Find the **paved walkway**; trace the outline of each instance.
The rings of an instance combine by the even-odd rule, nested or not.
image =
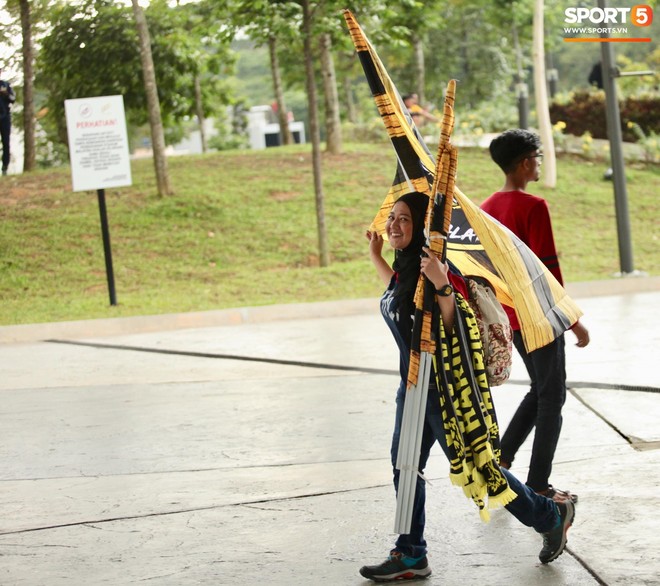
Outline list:
[[[0,584],[33,586],[154,584],[161,585],[364,585],[357,571],[361,564],[381,561],[391,545],[395,503],[388,454],[394,407],[397,354],[373,300],[293,307],[302,318],[293,319],[285,307],[217,313],[0,328],[1,460],[0,481]],[[660,437],[658,425],[660,381],[657,373],[660,288],[657,278],[619,286],[617,295],[594,296],[618,290],[608,285],[576,296],[592,335],[592,345],[580,351],[567,333],[568,375],[571,386],[553,477],[553,483],[581,495],[567,553],[545,567],[537,561],[541,538],[502,510],[495,513],[490,524],[483,524],[472,504],[447,481],[447,466],[439,448],[431,460],[428,516],[429,559],[435,573],[426,583],[447,586],[651,585],[659,583]],[[517,356],[511,381],[493,391],[501,424],[505,425],[525,391],[525,371]],[[525,477],[528,444],[512,470]]]

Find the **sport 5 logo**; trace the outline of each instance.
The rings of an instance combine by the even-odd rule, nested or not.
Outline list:
[[[596,7],[592,8],[580,7],[570,7],[565,9],[565,22],[572,24],[580,24],[585,20],[593,24],[624,24],[628,22],[628,16],[630,16],[630,22],[634,25],[640,27],[645,27],[651,25],[653,20],[653,9],[648,5],[641,5],[636,5],[631,8],[615,7],[608,7],[604,8]]]

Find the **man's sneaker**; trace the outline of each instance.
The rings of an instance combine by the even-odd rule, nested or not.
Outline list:
[[[537,491],[537,494],[541,495],[553,500],[555,502],[564,502],[569,499],[574,505],[578,503],[578,495],[570,492],[554,488],[551,484],[545,491]]]
[[[411,580],[419,580],[427,578],[432,573],[426,556],[419,558],[413,558],[405,555],[393,549],[388,558],[382,564],[371,566],[364,566],[359,571],[362,576],[376,582],[387,582]]]
[[[575,515],[575,508],[571,500],[566,500],[568,501],[555,503],[559,511],[560,517],[559,521],[556,527],[548,532],[543,534],[543,547],[539,555],[540,561],[545,564],[551,562],[561,555],[567,543],[567,532],[573,522]]]

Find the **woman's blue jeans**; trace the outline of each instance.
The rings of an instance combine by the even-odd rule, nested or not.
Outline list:
[[[558,511],[552,500],[537,494],[530,488],[520,481],[507,470],[502,469],[511,488],[518,496],[505,508],[522,523],[533,528],[541,534],[555,527],[558,520]],[[414,500],[411,530],[409,534],[399,536],[396,542],[396,549],[406,555],[414,557],[421,557],[427,554],[427,545],[424,537],[426,489],[424,480],[418,475]],[[447,448],[444,433],[439,394],[435,386],[429,388],[419,464],[419,471],[423,473],[430,454],[431,447],[437,440],[447,456]],[[396,417],[391,449],[392,465],[396,464],[405,396],[405,382],[402,381],[397,393],[396,406]],[[394,468],[394,487],[398,490],[399,471]],[[470,502],[465,503],[470,506]]]

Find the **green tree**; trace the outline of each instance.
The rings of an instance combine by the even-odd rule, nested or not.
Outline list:
[[[207,145],[204,120],[208,117],[224,117],[224,109],[232,100],[232,95],[227,79],[234,71],[236,57],[230,46],[235,30],[229,25],[230,17],[229,4],[207,0],[173,6],[166,0],[153,0],[145,13],[153,35],[158,37],[156,48],[162,42],[177,48],[178,55],[186,55],[186,69],[177,71],[180,84],[188,86],[187,95],[181,96],[180,111],[175,119],[180,120],[188,116],[196,118],[202,142],[202,150],[206,153]],[[172,67],[176,68],[176,63],[172,62]]]
[[[399,0],[395,2],[388,2],[384,15],[384,22],[391,30],[392,36],[401,40],[407,48],[409,68],[410,90],[418,94],[421,104],[426,102],[426,55],[429,51],[429,32],[441,25],[443,10],[442,2],[435,1],[425,2],[418,0]]]
[[[45,102],[47,114],[42,121],[52,141],[65,146],[67,142],[64,101],[68,99],[105,95],[123,95],[128,118],[135,123],[144,123],[146,119],[144,92],[139,77],[134,74],[141,69],[136,32],[129,8],[116,5],[108,0],[88,0],[84,3],[75,5],[59,3],[50,11],[51,30],[43,40],[37,61],[36,84],[46,93]]]
[[[351,68],[355,73],[357,65],[355,58],[355,52],[344,22],[343,14],[346,4],[343,0],[324,0],[313,5],[313,29],[312,36],[316,43],[312,48],[319,58],[318,70],[321,80],[320,86],[324,99],[326,150],[334,155],[342,152],[341,112],[338,87],[343,84],[346,100],[346,115],[355,120],[352,88],[348,88],[346,77],[351,75]],[[365,14],[380,15],[386,3],[381,0],[363,0],[360,4],[360,11]],[[339,83],[340,74],[344,81]],[[360,74],[363,78],[360,67]]]
[[[258,46],[267,45],[269,54],[274,98],[277,108],[277,113],[282,144],[287,145],[293,143],[293,138],[289,128],[288,119],[288,111],[284,95],[279,53],[279,46],[291,47],[292,44],[300,42],[300,6],[295,2],[271,2],[267,0],[237,0],[233,10],[233,22],[236,27],[242,29]]]
[[[76,4],[58,2],[49,13],[51,27],[48,35],[44,37],[37,61],[36,87],[45,94],[44,103],[49,113],[42,122],[52,141],[60,145],[66,145],[66,127],[64,115],[64,99],[104,95],[123,95],[129,126],[138,127],[148,122],[148,113],[143,81],[136,73],[142,70],[137,33],[131,7],[108,0],[82,0]],[[205,70],[201,67],[199,36],[186,33],[181,23],[181,13],[167,7],[166,2],[157,0],[145,12],[150,32],[155,75],[158,85],[158,96],[164,129],[176,127],[181,121],[195,114],[194,75],[198,72],[210,82],[202,90],[204,107],[209,111],[219,111],[221,103],[229,100],[228,88],[216,93],[215,72],[223,70],[220,64],[228,53],[227,45],[219,46],[205,62],[209,67]]]
[[[239,3],[244,13],[237,17],[236,23],[242,24],[246,18],[257,20],[260,10],[265,21],[259,19],[256,29],[252,26],[247,27],[256,37],[256,43],[273,42],[273,36],[277,37],[278,42],[288,41],[289,54],[297,55],[292,49],[296,32],[302,40],[310,140],[312,144],[312,159],[319,251],[319,262],[322,267],[329,266],[330,259],[325,216],[321,161],[319,117],[318,112],[314,41],[317,23],[322,13],[324,3],[301,0],[297,2],[277,1],[265,3],[273,5],[268,10],[260,0],[248,0]],[[289,22],[298,25],[295,33],[290,24],[285,27],[280,19],[285,9]],[[283,115],[283,108],[278,106],[279,112]],[[298,66],[300,61],[299,56],[295,56]],[[263,26],[267,30],[258,30]],[[281,127],[284,121],[280,118]]]

